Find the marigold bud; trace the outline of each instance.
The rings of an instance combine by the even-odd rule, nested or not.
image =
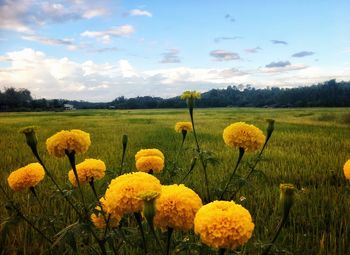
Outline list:
[[[292,206],[294,202],[294,196],[296,189],[294,185],[292,184],[280,184],[280,204],[283,211],[283,217],[287,217],[289,213],[289,211]]]
[[[27,145],[32,149],[36,149],[37,143],[37,137],[35,132],[36,128],[37,127],[31,126],[27,126],[29,127],[25,127],[19,130],[19,132],[24,134],[26,138]]]
[[[268,122],[267,133],[267,140],[270,138],[274,130],[274,126],[275,120],[273,119],[267,119],[266,121]]]

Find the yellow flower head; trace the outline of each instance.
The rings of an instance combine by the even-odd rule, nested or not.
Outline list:
[[[104,229],[106,226],[105,218],[104,217],[100,206],[97,206],[95,209],[96,212],[92,214],[91,214],[90,218],[95,227],[99,229]],[[122,216],[121,214],[109,214],[105,212],[105,206],[104,204],[105,200],[106,199],[102,198],[100,200],[102,207],[104,207],[104,210],[106,219],[108,219],[109,217],[108,226],[112,228],[116,228],[118,226]]]
[[[179,133],[185,132],[183,131],[189,132],[193,130],[192,123],[190,122],[177,122],[175,126],[175,131]]]
[[[254,227],[251,216],[248,210],[232,201],[215,201],[201,207],[197,213],[194,220],[194,229],[196,234],[199,234],[202,242],[211,247],[218,249],[228,249],[233,250],[247,242],[251,237]]]
[[[156,149],[142,149],[138,151],[135,155],[135,161],[136,161],[142,157],[151,156],[157,156],[163,159],[164,161],[164,155],[160,150]]]
[[[70,131],[64,130],[59,132],[47,139],[46,144],[49,154],[57,157],[61,157],[65,156],[65,152],[68,151],[68,152],[83,153],[87,151],[91,143],[89,134],[83,131],[74,129]]]
[[[19,191],[32,187],[36,186],[40,181],[42,181],[45,175],[45,172],[42,166],[38,163],[32,163],[25,166],[14,171],[9,175],[8,179],[8,183],[10,187],[13,191]]]
[[[155,156],[145,156],[147,157],[142,157],[137,160],[136,163],[136,169],[139,171],[150,173],[148,172],[152,171],[158,173],[162,171],[164,167],[164,161],[161,157]]]
[[[344,165],[343,169],[345,177],[350,181],[350,158]]]
[[[197,212],[202,205],[202,202],[199,196],[192,190],[181,184],[179,185],[175,184],[173,185],[168,185],[162,186],[161,194],[156,200],[155,206],[156,208],[156,214],[154,218],[154,224],[159,227],[163,229],[169,227],[180,230],[189,230],[193,228],[193,224],[194,218]]]
[[[89,182],[93,180],[93,181],[98,180],[104,177],[106,168],[105,164],[102,160],[92,159],[86,159],[81,163],[76,165],[76,168],[80,184],[84,184]],[[75,176],[73,170],[69,170],[68,176],[69,180],[73,186],[77,187],[76,177]]]
[[[201,97],[201,93],[196,91],[186,91],[181,95],[181,99],[185,99],[183,100],[189,99],[191,100],[196,99],[200,99]]]
[[[160,150],[156,149],[142,149],[136,153],[135,158],[136,164],[136,168],[138,171],[147,172],[147,173],[151,171],[158,173],[163,170],[164,166],[164,155]]]
[[[127,213],[138,212],[142,211],[144,201],[139,198],[142,193],[149,192],[161,192],[161,186],[160,182],[157,178],[152,175],[142,172],[135,172],[122,175],[112,180],[105,194],[105,200],[104,204],[108,213],[115,214],[122,214]]]
[[[235,148],[242,148],[248,152],[253,152],[257,150],[262,146],[265,141],[265,136],[261,130],[253,125],[250,125],[243,122],[238,122],[230,125],[224,129],[223,136],[224,142],[229,146]]]

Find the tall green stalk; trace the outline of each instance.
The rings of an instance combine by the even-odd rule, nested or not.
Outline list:
[[[206,199],[207,201],[211,201],[209,187],[209,183],[208,178],[206,165],[203,158],[197,137],[196,131],[194,123],[193,112],[193,104],[191,108],[191,105],[189,108],[189,112],[193,129],[193,132],[195,139],[197,153],[199,154],[199,158],[201,162],[202,168],[204,173],[204,177],[206,193]]]
[[[242,158],[243,158],[244,152],[245,152],[243,148],[240,147],[239,150],[239,154],[235,167],[230,176],[228,181],[225,186],[222,193],[221,192],[220,200],[222,200],[232,180],[232,179],[236,173],[237,170]]]
[[[76,179],[78,188],[81,198],[86,215],[88,211],[88,210],[86,206],[85,200],[80,183],[76,167],[75,160],[75,151],[70,152],[66,150],[65,152],[68,158],[73,171],[74,175]]]

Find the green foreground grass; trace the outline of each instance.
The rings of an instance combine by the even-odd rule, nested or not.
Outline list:
[[[345,180],[342,170],[343,165],[350,156],[350,114],[348,108],[332,109],[328,108],[310,109],[247,109],[227,108],[223,109],[195,109],[195,122],[200,144],[203,150],[213,152],[218,161],[216,165],[210,165],[208,171],[211,193],[227,179],[237,159],[238,151],[226,147],[222,138],[223,129],[233,122],[244,121],[266,130],[266,118],[276,119],[275,131],[253,178],[237,195],[235,200],[251,212],[255,225],[253,237],[245,247],[240,250],[240,254],[258,254],[262,244],[267,242],[279,219],[278,203],[280,183],[293,183],[299,190],[288,223],[282,231],[271,254],[349,254],[350,232],[350,183]],[[45,148],[45,142],[48,137],[63,129],[81,129],[91,134],[92,145],[86,154],[78,156],[77,162],[81,162],[84,158],[98,158],[105,162],[108,170],[116,173],[120,172],[120,163],[122,150],[121,141],[122,134],[128,134],[129,141],[124,168],[124,172],[135,170],[134,154],[141,148],[157,148],[164,152],[166,159],[166,169],[159,177],[163,183],[170,182],[167,172],[172,168],[172,163],[181,142],[181,134],[175,133],[174,126],[177,121],[190,121],[187,109],[167,109],[163,110],[83,110],[67,112],[11,113],[0,113],[0,181],[7,189],[7,178],[10,172],[35,160],[18,129],[30,125],[38,126],[39,150],[48,166],[66,189],[71,189],[67,179],[67,174],[70,167],[67,159],[55,159],[48,155]],[[2,254],[39,254],[45,245],[40,237],[22,222],[12,226],[5,241]],[[47,209],[46,215],[55,215],[67,224],[74,218],[74,214],[63,201],[53,197],[55,193],[48,178],[37,187],[38,194]],[[189,133],[179,160],[179,168],[171,183],[179,183],[189,167],[195,146],[193,136]],[[20,192],[12,195],[26,214],[34,216],[41,210],[27,192]],[[203,195],[203,176],[199,164],[183,183]],[[0,221],[2,222],[8,217],[3,196],[0,193]],[[246,154],[238,174],[246,173],[249,161],[253,159],[254,155]],[[108,182],[104,179],[98,183],[98,192],[102,195]],[[140,252],[129,247],[124,249],[125,254]],[[176,235],[179,240],[189,234]],[[85,192],[93,200],[92,195],[87,188]]]

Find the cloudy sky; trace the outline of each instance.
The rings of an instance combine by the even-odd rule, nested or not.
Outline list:
[[[315,83],[334,78],[341,80],[350,80],[350,0],[310,0],[306,1],[290,0],[217,0],[128,0],[56,0],[0,0],[0,89],[7,87],[26,88],[30,90],[35,98],[59,98],[96,101],[109,101],[119,96],[133,97],[146,95],[168,97],[180,94],[183,90],[195,90],[204,91],[214,88],[222,88],[234,84],[251,84],[256,87],[278,86],[289,87]]]

